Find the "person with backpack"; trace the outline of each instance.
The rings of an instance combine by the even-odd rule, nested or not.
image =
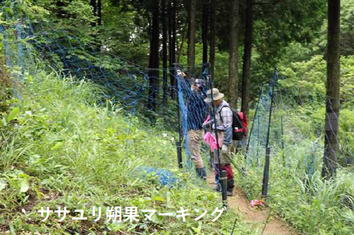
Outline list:
[[[204,100],[205,96],[202,94],[205,94],[204,90],[204,80],[200,79],[190,79],[191,88],[191,92],[189,94],[187,105],[187,121],[188,135],[187,133],[188,141],[188,147],[191,159],[194,163],[198,177],[202,179],[206,180],[206,171],[201,154],[201,146],[203,138],[203,131],[202,122],[206,119],[208,112],[208,107]]]
[[[207,97],[204,101],[209,104],[213,101],[214,105],[215,109],[215,121],[213,125],[217,132],[218,138],[218,142],[220,162],[220,166],[221,170],[225,170],[227,173],[227,195],[232,196],[234,185],[234,173],[231,164],[231,152],[230,150],[233,139],[233,118],[234,114],[230,106],[227,102],[223,100],[224,94],[219,92],[218,88],[213,88],[213,90],[207,90]],[[217,151],[214,151],[215,177],[217,185],[216,190],[221,192],[221,185],[219,181],[220,176],[219,167],[219,160],[217,155]],[[211,91],[213,95],[213,100],[211,98]]]

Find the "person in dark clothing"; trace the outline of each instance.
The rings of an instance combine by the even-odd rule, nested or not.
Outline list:
[[[205,96],[203,80],[201,79],[193,79],[190,81],[191,87],[191,92],[189,96],[189,100],[187,106],[187,116],[188,138],[188,145],[191,158],[195,165],[197,173],[199,177],[206,180],[206,172],[205,168],[201,154],[201,145],[203,138],[203,127],[202,125],[206,118],[208,114],[208,107],[204,100]]]

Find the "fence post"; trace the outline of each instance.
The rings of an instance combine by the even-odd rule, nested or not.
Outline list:
[[[262,193],[262,197],[265,198],[267,197],[268,193],[269,176],[270,160],[270,149],[268,146],[266,150],[266,155],[265,162],[263,178]]]
[[[179,135],[179,139],[176,143],[177,151],[177,156],[178,164],[179,168],[183,168],[182,159],[182,145],[181,147],[182,142],[182,138],[181,119],[180,107],[179,94],[179,80],[177,76],[181,76],[181,71],[178,65],[174,64],[174,71],[173,75],[176,82],[175,86],[177,98],[177,115],[178,125],[177,130]],[[175,92],[174,90],[173,92]]]
[[[271,100],[270,109],[269,113],[268,126],[266,144],[266,156],[264,170],[263,178],[262,193],[262,197],[266,198],[268,194],[269,173],[270,157],[270,150],[269,145],[270,133],[272,117],[272,113],[274,100],[274,96],[275,84],[278,78],[278,72],[276,67],[275,70],[274,75],[270,83],[270,88],[271,94],[270,92]]]
[[[177,141],[176,144],[177,150],[177,154],[178,166],[179,168],[183,168],[182,159],[182,152],[181,141]]]

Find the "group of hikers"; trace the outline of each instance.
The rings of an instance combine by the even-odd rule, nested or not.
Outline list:
[[[187,104],[187,118],[189,155],[194,163],[198,177],[202,179],[206,180],[206,169],[201,154],[201,148],[203,139],[207,142],[206,132],[214,138],[215,147],[210,149],[212,149],[211,162],[215,171],[216,191],[221,191],[220,174],[220,169],[227,172],[227,195],[232,196],[234,185],[234,173],[231,164],[231,148],[234,148],[236,142],[233,137],[234,127],[233,123],[235,115],[229,104],[224,99],[224,94],[219,92],[218,88],[214,88],[206,91],[206,83],[204,79],[197,79],[189,78],[183,73],[184,80],[190,87],[190,91],[188,95]],[[211,106],[214,106],[215,121],[210,114],[212,110]],[[215,132],[217,133],[217,141],[215,137]],[[208,143],[212,146],[212,143]]]

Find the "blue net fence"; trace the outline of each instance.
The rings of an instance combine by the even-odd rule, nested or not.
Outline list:
[[[21,87],[25,86],[26,81],[42,70],[53,72],[81,80],[87,80],[101,87],[103,91],[100,99],[103,104],[108,100],[124,109],[127,114],[143,120],[144,125],[150,125],[159,126],[161,129],[175,133],[176,145],[179,152],[180,164],[193,175],[195,174],[194,166],[189,156],[188,139],[189,122],[201,122],[205,120],[197,113],[206,106],[202,96],[195,95],[191,88],[191,83],[197,80],[204,81],[201,89],[204,95],[209,85],[205,82],[208,72],[205,65],[189,68],[192,72],[177,65],[173,65],[169,68],[161,69],[152,69],[140,66],[116,56],[112,55],[107,51],[96,45],[87,44],[67,31],[53,27],[52,23],[28,17],[19,2],[7,1],[1,8],[3,22],[0,26],[0,33],[8,71],[13,82],[13,96],[21,99]],[[157,78],[164,76],[156,85],[151,85],[152,72],[157,72]],[[194,103],[205,105],[203,107],[193,107]],[[175,161],[177,166],[177,156],[171,156],[171,160]],[[195,110],[193,114],[187,112]]]
[[[207,65],[186,69],[176,65],[163,69],[151,69],[143,67],[113,55],[99,46],[89,44],[70,34],[66,30],[53,28],[51,22],[45,22],[28,17],[21,8],[19,3],[8,1],[1,7],[2,19],[0,26],[0,32],[6,65],[11,78],[14,82],[14,95],[21,99],[21,87],[26,79],[35,74],[42,69],[81,79],[89,80],[102,87],[103,93],[101,98],[102,102],[109,100],[121,106],[129,114],[145,120],[148,125],[160,125],[163,129],[175,132],[177,150],[181,166],[195,174],[193,163],[190,158],[190,152],[188,140],[188,131],[194,123],[202,124],[210,110],[204,102],[206,91],[214,84]],[[324,113],[319,114],[311,111],[311,107],[306,104],[324,105],[327,97],[299,97],[290,89],[283,84],[286,79],[280,78],[276,70],[269,83],[263,85],[253,111],[252,120],[248,134],[247,148],[245,154],[245,169],[257,169],[261,178],[263,174],[264,158],[267,147],[271,147],[274,157],[281,165],[290,169],[297,169],[307,175],[311,175],[321,167],[323,155],[325,131],[324,126]],[[343,126],[349,131],[340,133],[339,144],[339,162],[343,165],[354,164],[353,133],[352,127],[346,127],[344,122]],[[208,162],[209,154],[209,148],[203,145],[204,162]],[[150,83],[155,77],[151,76],[152,70],[157,74],[157,83]],[[192,88],[192,84],[198,84],[198,95]],[[177,156],[171,156],[171,160],[177,161]],[[236,162],[241,166],[244,162]]]
[[[286,78],[279,76],[276,69],[274,75],[267,84],[262,85],[258,100],[254,105],[251,126],[249,131],[248,140],[245,153],[245,162],[244,168],[246,173],[256,174],[258,179],[255,183],[259,189],[262,187],[265,171],[271,171],[267,174],[278,171],[284,173],[285,180],[287,174],[295,175],[298,179],[305,180],[309,180],[314,176],[316,172],[320,175],[323,170],[325,139],[330,134],[335,133],[336,141],[338,145],[338,151],[330,143],[328,146],[330,152],[335,153],[336,162],[332,161],[331,164],[335,165],[338,169],[344,169],[341,167],[350,167],[354,162],[354,150],[351,146],[353,131],[349,126],[348,113],[348,108],[352,106],[346,102],[341,102],[341,109],[343,109],[343,117],[339,121],[339,129],[334,125],[325,126],[325,117],[328,118],[325,108],[326,101],[330,102],[326,96],[314,95],[310,93],[307,95],[301,95],[293,91],[302,89],[295,87],[288,87]],[[266,148],[270,148],[270,169],[265,170]],[[274,178],[271,180],[280,181],[283,179]],[[333,112],[331,103],[328,108]],[[269,183],[271,189],[273,181]],[[289,169],[284,172],[283,169]]]

